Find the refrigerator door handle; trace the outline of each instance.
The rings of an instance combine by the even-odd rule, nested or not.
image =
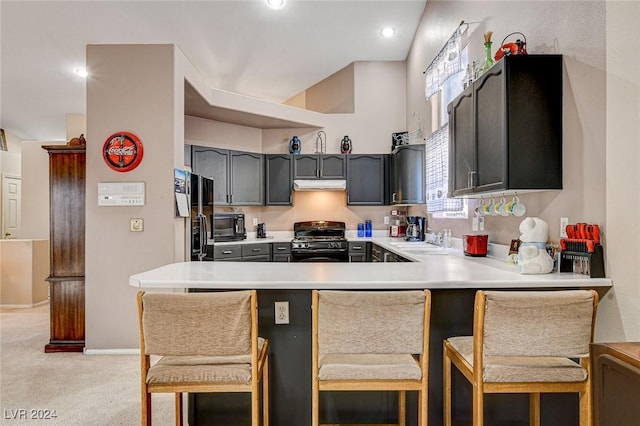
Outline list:
[[[205,246],[204,247],[206,236],[206,229],[205,231],[206,222],[203,215],[199,212],[198,216],[200,235],[200,245],[198,259],[201,260],[203,259],[205,254],[204,250]]]

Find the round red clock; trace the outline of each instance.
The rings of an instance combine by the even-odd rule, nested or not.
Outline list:
[[[106,164],[113,170],[120,172],[127,172],[136,168],[142,160],[143,156],[143,146],[138,137],[132,133],[126,132],[117,132],[108,137],[105,142],[103,148],[103,157]]]

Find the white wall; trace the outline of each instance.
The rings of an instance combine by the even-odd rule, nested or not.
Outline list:
[[[540,216],[550,224],[550,239],[557,241],[559,237],[559,217],[568,217],[571,223],[582,222],[605,224],[605,170],[604,166],[605,148],[605,10],[603,1],[532,2],[510,1],[428,1],[407,60],[407,118],[409,127],[416,127],[418,117],[426,121],[426,129],[431,129],[431,110],[424,97],[424,71],[462,20],[469,22],[469,57],[471,61],[484,59],[483,33],[493,31],[493,53],[511,31],[521,31],[526,36],[528,53],[533,54],[551,53],[564,55],[564,133],[563,190],[521,196],[527,207],[527,216]],[[518,227],[521,219],[514,217],[486,217],[485,222],[490,241],[505,244],[519,237]],[[471,217],[468,221],[432,219],[429,226],[435,229],[452,228],[455,237],[471,231]],[[516,40],[512,35],[508,41]]]
[[[640,251],[632,242],[637,240],[639,231],[635,225],[640,218],[640,178],[638,174],[640,129],[639,56],[628,53],[638,51],[639,36],[637,25],[640,21],[639,2],[599,1],[546,2],[458,2],[428,1],[407,62],[407,119],[411,126],[414,114],[430,121],[431,111],[424,98],[423,71],[461,20],[480,23],[470,25],[470,56],[472,60],[483,57],[482,33],[493,30],[494,50],[508,32],[521,31],[526,35],[528,53],[559,53],[564,55],[564,190],[524,195],[528,216],[537,215],[549,222],[551,240],[559,239],[559,218],[566,215],[572,223],[580,222],[599,223],[603,229],[607,276],[613,279],[615,287],[605,295],[599,306],[596,334],[597,341],[640,341],[640,289],[636,265],[640,264]],[[519,218],[489,217],[485,222],[491,241],[503,243],[518,237]],[[436,229],[453,227],[455,236],[470,231],[470,221],[431,219],[430,226]]]
[[[640,341],[640,280],[637,269],[640,264],[640,249],[636,243],[640,238],[640,230],[637,225],[640,221],[640,146],[640,56],[628,52],[638,52],[640,48],[640,32],[637,25],[640,20],[640,2],[628,2],[608,1],[606,10],[607,16],[607,33],[606,154],[606,174],[607,188],[606,193],[607,265],[608,275],[614,280],[614,287],[601,302],[598,314],[596,336],[601,341]]]
[[[22,238],[29,239],[49,239],[49,155],[41,146],[46,145],[65,144],[64,141],[43,142],[39,141],[23,141],[21,159],[25,172],[22,176],[22,197],[21,210]]]
[[[173,171],[177,164],[183,164],[183,76],[176,85],[174,67],[176,51],[174,45],[88,45],[87,50],[87,68],[92,69],[92,76],[87,83],[87,136],[86,211],[86,349],[137,348],[139,344],[135,298],[136,290],[127,284],[130,275],[184,258],[184,233],[178,230],[184,227],[184,219],[174,219]],[[101,149],[108,136],[119,131],[128,131],[138,135],[144,147],[144,158],[135,170],[125,173],[113,171],[103,162]],[[97,207],[97,186],[99,182],[145,181],[146,205],[141,207]],[[129,231],[130,218],[144,218],[144,232],[134,233]]]

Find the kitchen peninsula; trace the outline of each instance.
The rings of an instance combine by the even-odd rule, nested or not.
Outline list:
[[[534,290],[596,288],[602,296],[613,283],[609,278],[591,279],[584,275],[568,273],[554,273],[542,275],[520,275],[517,267],[501,258],[474,258],[463,256],[459,250],[437,248],[423,243],[416,244],[428,254],[416,254],[417,249],[393,244],[389,238],[374,238],[369,240],[413,261],[404,263],[289,263],[195,262],[175,263],[130,276],[130,286],[148,290],[189,289],[193,291],[242,289],[258,289],[260,335],[270,338],[272,352],[271,425],[310,424],[311,410],[311,289],[374,290],[431,289],[432,303],[429,371],[429,424],[442,424],[442,340],[453,335],[472,335],[473,296],[477,289]],[[350,397],[329,393],[321,407],[323,421],[331,423],[395,422],[396,402],[392,393],[371,393]],[[543,405],[543,423],[559,425],[577,425],[577,400],[574,394],[552,395]],[[509,418],[526,421],[528,409],[528,398],[524,395],[503,395],[486,403]],[[204,395],[191,395],[190,403],[193,407],[190,424],[201,424],[204,413],[208,416],[220,411],[215,398]],[[470,391],[461,383],[453,385],[456,411],[464,416],[470,415]],[[274,305],[275,301],[288,301],[290,305],[290,323],[275,325],[274,320]],[[231,402],[225,399],[225,406],[243,407],[249,402],[242,400]],[[413,413],[414,395],[410,395],[407,412]],[[415,424],[415,419],[408,419],[408,425]],[[544,421],[548,416],[554,420]]]

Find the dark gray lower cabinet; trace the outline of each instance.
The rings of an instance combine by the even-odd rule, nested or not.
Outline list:
[[[388,155],[380,154],[356,154],[347,156],[347,205],[383,205],[387,204],[388,196],[388,174],[386,170],[388,166]]]
[[[272,262],[291,262],[291,242],[279,242],[277,243],[272,243]]]
[[[292,187],[293,165],[291,155],[285,154],[267,154],[265,157],[265,173],[266,177],[265,188],[265,205],[292,205]]]
[[[271,262],[271,243],[257,243],[255,244],[242,244],[242,261],[247,262],[247,261],[260,262]]]
[[[266,262],[271,262],[271,243],[257,243],[255,244],[236,244],[214,245],[214,261],[243,261]]]
[[[348,245],[349,262],[366,262],[371,261],[371,244],[367,242],[349,242]]]

